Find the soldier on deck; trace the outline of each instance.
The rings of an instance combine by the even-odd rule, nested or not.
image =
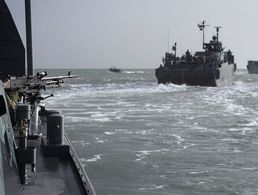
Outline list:
[[[188,49],[185,54],[186,58],[186,62],[188,63],[192,62],[193,58],[193,57],[189,51]]]
[[[10,90],[10,82],[9,77],[8,75],[4,73],[0,73],[0,80],[2,80],[4,89],[5,89],[5,94],[7,102],[9,108],[9,112],[11,117],[12,124],[14,125],[15,123],[14,115],[15,115],[16,108],[16,104],[20,101],[21,97],[19,91],[20,90]]]

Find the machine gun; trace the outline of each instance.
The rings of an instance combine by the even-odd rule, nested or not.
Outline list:
[[[40,102],[40,100],[43,100],[49,97],[53,97],[53,94],[49,95],[50,96],[42,97],[41,95],[41,91],[46,89],[47,88],[59,87],[61,85],[60,84],[64,83],[64,79],[73,78],[78,77],[78,75],[72,75],[71,76],[70,71],[67,76],[61,76],[47,77],[47,73],[48,72],[44,71],[42,72],[38,72],[35,76],[29,77],[24,76],[22,77],[17,77],[6,75],[9,80],[9,82],[6,87],[9,91],[18,91],[19,94],[24,98],[23,101],[26,102],[30,102],[31,105],[35,104],[35,102]]]

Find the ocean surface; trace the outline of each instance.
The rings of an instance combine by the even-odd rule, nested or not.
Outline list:
[[[73,145],[98,195],[144,195],[241,195],[258,195],[258,75],[249,75],[246,70],[237,70],[234,85],[226,87],[208,87],[168,85],[158,85],[153,70],[125,70],[121,73],[112,73],[107,70],[99,70],[83,69],[81,70],[72,70],[72,74],[79,74],[78,78],[67,80],[60,88],[47,90],[45,94],[54,93],[54,97],[47,99],[46,104],[49,109],[61,110],[65,117],[65,130]],[[67,70],[48,70],[51,75],[67,74]]]

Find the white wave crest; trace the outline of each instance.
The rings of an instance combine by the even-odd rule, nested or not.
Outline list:
[[[170,150],[168,149],[162,149],[158,150],[149,150],[137,151],[138,154],[135,155],[140,158],[138,158],[133,161],[139,161],[145,158],[146,156],[152,154],[150,153],[165,152]]]
[[[85,159],[83,158],[79,160],[82,162],[95,162],[99,160],[101,160],[101,156],[103,156],[103,154],[98,154],[94,155],[94,157],[89,159]]]

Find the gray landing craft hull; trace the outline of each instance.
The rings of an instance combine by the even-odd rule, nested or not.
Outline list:
[[[230,85],[233,83],[234,77],[234,73],[237,65],[233,64],[223,63],[220,67],[216,68],[212,68],[207,64],[185,64],[173,65],[171,68],[163,67],[156,69],[155,74],[157,78],[159,84],[162,84],[171,83],[180,85],[183,84],[194,86],[214,86],[212,87]]]
[[[247,69],[249,74],[258,74],[258,61],[248,61]]]

